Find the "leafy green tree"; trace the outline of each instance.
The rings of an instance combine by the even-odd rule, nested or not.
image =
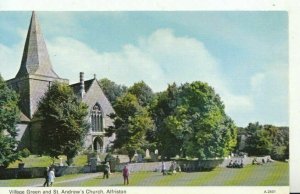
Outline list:
[[[202,159],[227,156],[232,151],[236,145],[237,133],[236,134],[237,129],[233,122],[225,113],[223,104],[219,96],[215,93],[213,89],[205,83],[199,82],[194,82],[190,84],[187,83],[177,88],[175,84],[169,86],[166,92],[159,95],[158,100],[154,109],[154,115],[157,126],[157,131],[161,152],[167,157],[175,156],[175,154],[180,154],[183,156],[195,157]]]
[[[157,98],[150,108],[151,115],[155,122],[156,129],[153,135],[153,138],[159,151],[163,158],[165,157],[169,158],[176,155],[182,147],[182,141],[180,144],[175,134],[172,131],[171,123],[171,119],[167,122],[165,122],[168,116],[174,114],[176,108],[178,103],[179,98],[178,93],[179,95],[179,89],[175,83],[169,85],[166,91],[161,92],[157,94]],[[168,127],[165,125],[169,124]]]
[[[116,83],[106,78],[102,78],[104,79],[99,80],[99,83],[104,93],[108,99],[111,103],[112,104],[114,104],[116,100],[116,99],[126,92],[127,89],[126,86],[116,84]]]
[[[87,122],[88,106],[78,100],[73,91],[67,84],[56,82],[54,82],[48,91],[42,99],[40,103],[37,115],[41,120],[42,130],[40,135],[41,142],[41,146],[43,149],[44,154],[51,156],[52,158],[56,158],[60,155],[67,155],[67,161],[69,165],[72,163],[72,159],[76,156],[77,152],[81,149],[83,144],[83,140],[85,136],[89,126]]]
[[[149,106],[152,101],[154,97],[154,94],[152,90],[145,82],[141,81],[141,82],[136,83],[132,86],[129,89],[128,87],[128,92],[136,96],[140,105],[144,107]]]
[[[271,155],[272,158],[278,160],[283,160],[287,158],[288,158],[289,143],[289,139],[288,128],[286,127],[278,127],[271,125],[261,125],[257,122],[255,123],[249,123],[249,125],[245,128],[247,137],[246,141],[246,145],[244,149],[244,151],[248,153],[250,155]]]
[[[18,101],[19,99],[17,94],[13,90],[8,87],[3,79],[0,74],[0,167],[6,168],[11,163],[21,158],[21,152],[17,150],[18,142],[16,139],[17,134],[17,130],[16,125],[19,119],[20,113],[18,107]]]
[[[189,136],[184,143],[184,147],[187,155],[201,159],[227,156],[234,148],[236,144],[237,133],[236,132],[236,127],[231,119],[226,115],[224,110],[225,108],[218,94],[215,93],[214,89],[205,83],[199,82],[194,82],[190,84],[186,84],[182,86],[182,104],[186,107],[188,115],[189,125],[191,129],[191,133],[188,134]]]
[[[146,133],[154,127],[153,122],[147,110],[139,104],[138,100],[134,94],[127,93],[122,96],[118,98],[115,104],[114,108],[116,112],[116,115],[110,115],[114,120],[114,126],[108,127],[106,135],[111,136],[114,132],[116,135],[116,139],[113,144],[114,149],[124,149],[126,150],[130,160],[130,162],[135,152],[135,151],[139,151],[146,148],[147,142],[146,137]]]

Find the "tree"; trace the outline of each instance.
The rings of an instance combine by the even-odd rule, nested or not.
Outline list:
[[[136,96],[140,105],[144,107],[149,106],[154,97],[154,94],[152,90],[145,82],[141,81],[141,82],[136,83],[128,89],[128,92]]]
[[[269,136],[268,131],[265,130],[264,127],[257,122],[255,123],[249,123],[248,127],[246,128],[247,134],[247,136],[245,150],[249,155],[268,155],[271,153],[272,149],[272,142],[270,137]]]
[[[233,122],[225,113],[223,104],[220,98],[208,84],[200,82],[194,82],[188,85],[188,83],[178,87],[174,84],[169,86],[167,90],[159,95],[156,105],[153,112],[157,128],[157,134],[161,151],[168,158],[176,155],[180,153],[183,157],[187,156],[194,157],[201,159],[221,157],[227,156],[236,146],[237,130]]]
[[[106,131],[106,135],[111,136],[114,132],[116,135],[116,139],[113,143],[113,149],[126,149],[130,162],[135,152],[144,149],[147,144],[146,135],[147,131],[152,130],[154,126],[153,127],[153,122],[146,109],[139,104],[136,96],[130,93],[125,93],[124,95],[118,98],[116,102],[114,107],[116,114],[111,116],[114,120],[114,126],[109,127]]]
[[[156,98],[154,102],[150,108],[150,111],[155,122],[156,129],[154,134],[154,138],[156,142],[156,145],[163,159],[165,158],[169,158],[178,154],[180,149],[182,148],[182,140],[181,142],[177,139],[176,134],[173,133],[172,129],[173,129],[172,125],[173,118],[166,119],[169,116],[175,114],[175,110],[178,104],[179,96],[179,89],[175,83],[169,85],[166,91],[161,92],[156,94]],[[173,124],[176,125],[176,123]]]
[[[87,122],[88,106],[78,100],[73,91],[67,84],[56,82],[54,82],[48,91],[45,95],[40,102],[37,115],[41,120],[42,130],[40,136],[41,142],[41,146],[43,149],[44,154],[50,155],[52,158],[56,158],[60,155],[66,155],[68,164],[71,164],[73,159],[81,148],[83,144],[83,140],[85,136],[89,126]]]
[[[99,80],[99,83],[104,93],[108,99],[111,103],[112,104],[114,104],[116,100],[116,99],[126,92],[127,89],[126,86],[116,84],[116,83],[106,78],[102,78],[104,79]]]
[[[246,144],[244,150],[246,152],[250,155],[271,155],[272,158],[278,160],[283,160],[289,157],[288,153],[289,147],[289,137],[288,128],[286,127],[278,127],[271,125],[261,125],[257,122],[255,123],[249,123],[249,125],[245,128],[246,132],[247,139],[246,140]]]
[[[6,168],[11,163],[21,158],[22,152],[17,150],[18,142],[16,139],[17,134],[17,130],[16,125],[20,117],[20,113],[18,107],[18,95],[12,90],[8,87],[3,79],[0,74],[0,167]]]

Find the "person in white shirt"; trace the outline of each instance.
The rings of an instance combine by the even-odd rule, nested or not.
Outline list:
[[[55,177],[54,168],[51,168],[50,172],[49,173],[49,186],[52,186],[54,182]]]

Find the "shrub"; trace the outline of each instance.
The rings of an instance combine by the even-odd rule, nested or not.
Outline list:
[[[21,151],[21,156],[24,158],[26,158],[30,156],[31,155],[30,151],[26,148]]]

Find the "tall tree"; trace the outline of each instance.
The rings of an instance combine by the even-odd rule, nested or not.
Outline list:
[[[77,152],[81,149],[83,144],[83,140],[89,127],[87,121],[88,110],[88,106],[78,100],[73,91],[67,84],[56,82],[54,82],[48,91],[42,99],[40,103],[37,115],[41,120],[42,130],[40,135],[41,143],[44,153],[56,158],[60,155],[66,155],[68,164],[72,164],[72,159],[76,156]]]
[[[143,81],[136,83],[132,86],[129,89],[128,87],[128,92],[136,96],[140,105],[144,107],[149,106],[154,97],[154,94],[151,88]]]
[[[153,127],[153,122],[146,109],[139,104],[137,99],[135,95],[127,93],[122,96],[118,98],[115,104],[114,108],[116,112],[116,115],[110,115],[114,120],[114,126],[109,127],[106,131],[107,131],[106,135],[111,136],[114,132],[116,135],[116,139],[113,143],[114,149],[126,149],[130,162],[136,150],[137,151],[144,149],[147,144],[146,135],[147,131],[152,130],[154,126]]]
[[[150,111],[155,122],[156,130],[154,135],[155,137],[156,145],[159,151],[163,158],[165,157],[169,158],[178,154],[182,147],[183,142],[178,140],[176,136],[172,130],[172,118],[167,119],[168,116],[175,114],[175,110],[178,104],[179,98],[179,89],[175,83],[169,85],[166,91],[161,92],[157,94],[157,98],[154,104],[151,106]]]
[[[11,163],[15,161],[20,159],[22,153],[17,150],[18,143],[16,139],[17,134],[17,130],[16,125],[20,117],[20,113],[18,107],[18,95],[12,90],[8,87],[3,79],[0,74],[0,166],[6,168]]]
[[[219,96],[215,93],[213,89],[205,83],[199,82],[194,82],[190,84],[187,83],[177,88],[175,84],[169,86],[166,92],[159,95],[157,104],[154,113],[157,126],[157,131],[159,139],[161,152],[168,157],[175,156],[175,154],[180,154],[184,156],[196,157],[201,159],[227,156],[234,148],[236,144],[236,127],[233,122],[225,113],[223,104]]]
[[[99,80],[99,83],[103,91],[110,102],[114,105],[116,99],[126,92],[127,89],[126,86],[116,84],[116,83],[106,78],[102,78],[104,79]]]
[[[283,160],[289,157],[288,155],[289,145],[289,132],[287,127],[278,127],[271,125],[261,125],[257,122],[255,123],[249,123],[249,125],[245,128],[246,134],[247,139],[246,140],[244,151],[248,153],[250,155],[271,155],[272,158],[278,160]]]

